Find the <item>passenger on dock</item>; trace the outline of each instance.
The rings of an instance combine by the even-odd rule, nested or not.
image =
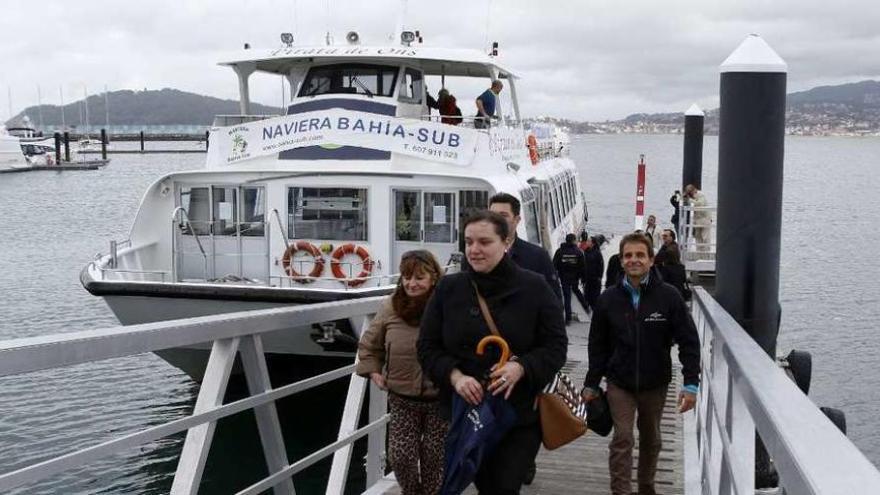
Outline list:
[[[597,236],[592,238],[582,232],[582,241],[580,246],[584,253],[586,266],[586,277],[584,281],[584,292],[587,303],[591,312],[595,310],[599,295],[601,293],[602,277],[604,270],[604,259],[601,252],[601,246],[604,241],[604,237]]]
[[[432,380],[441,387],[441,410],[446,419],[451,415],[452,394],[457,394],[469,404],[478,405],[486,393],[505,396],[516,412],[516,423],[501,439],[497,446],[483,458],[476,474],[475,484],[481,495],[512,495],[518,493],[541,442],[541,428],[534,405],[537,395],[562,367],[566,360],[567,340],[560,302],[540,275],[520,267],[505,254],[511,235],[507,220],[495,212],[479,211],[469,217],[463,224],[469,270],[445,276],[440,280],[423,315],[418,346],[419,361]],[[490,334],[478,304],[477,291],[484,297],[500,334],[507,342],[514,357],[502,367],[493,370],[494,359],[485,359],[476,355],[475,348],[480,339]],[[487,377],[495,380],[486,388]]]
[[[581,281],[586,281],[586,272],[587,268],[583,251],[574,242],[578,239],[574,233],[566,234],[565,242],[561,244],[555,253],[553,259],[554,266],[559,276],[561,284],[566,326],[572,322],[571,294],[574,294],[586,313],[590,314],[590,309],[580,288]]]
[[[559,281],[552,261],[547,251],[539,246],[521,239],[517,235],[516,230],[521,220],[521,203],[517,198],[507,193],[499,193],[492,196],[489,201],[489,210],[499,214],[507,221],[511,238],[508,252],[512,261],[522,268],[541,274],[561,303],[562,293]]]
[[[679,230],[680,214],[680,210],[681,194],[679,190],[675,190],[673,195],[670,198],[670,204],[673,206],[674,210],[673,216],[671,218],[671,222],[674,227],[674,229],[677,233]]]
[[[664,262],[657,267],[663,279],[663,281],[675,287],[682,296],[685,301],[690,301],[692,294],[687,279],[685,267],[681,262],[680,250],[674,242],[667,246],[664,244]],[[659,253],[655,260],[656,263]]]
[[[698,210],[693,212],[692,217],[693,230],[697,245],[697,251],[709,251],[711,240],[711,212],[704,210]],[[685,189],[685,195],[688,199],[688,205],[697,208],[704,208],[708,206],[708,202],[704,194],[692,184],[688,184]]]
[[[390,463],[404,495],[436,494],[440,489],[443,475],[445,437],[449,423],[440,417],[437,388],[423,372],[418,362],[416,344],[419,334],[419,326],[426,304],[442,274],[442,269],[432,253],[426,250],[413,250],[402,254],[399,270],[401,275],[394,293],[384,302],[359,343],[357,374],[368,378],[381,389],[388,391],[388,403],[391,416],[388,439]]]
[[[661,241],[660,230],[656,224],[656,217],[653,215],[649,215],[647,218],[647,225],[644,230],[644,233],[650,237],[653,245],[656,248],[661,245]]]
[[[664,229],[661,233],[661,245],[655,256],[654,265],[661,266],[666,262],[666,253],[670,245],[675,245],[677,248],[675,231],[671,229]]]
[[[623,275],[623,269],[621,265],[619,253],[615,253],[609,258],[605,276],[605,288],[606,290],[614,286],[619,282]]]
[[[474,127],[479,129],[491,127],[491,119],[496,118],[497,96],[503,88],[503,83],[499,80],[494,80],[490,88],[483,92],[476,100],[477,113],[474,122]]]
[[[588,343],[588,368],[582,397],[588,402],[598,397],[600,383],[603,377],[607,380],[607,397],[614,425],[614,433],[608,448],[612,495],[631,495],[632,457],[636,416],[639,435],[638,495],[653,495],[657,461],[662,445],[660,422],[672,373],[669,350],[674,342],[678,345],[684,383],[678,395],[678,411],[682,413],[695,407],[700,377],[700,344],[694,323],[681,296],[673,286],[663,282],[657,271],[652,269],[654,254],[646,236],[634,233],[626,236],[620,242],[619,253],[624,264],[625,276],[619,283],[602,294],[591,322]]]

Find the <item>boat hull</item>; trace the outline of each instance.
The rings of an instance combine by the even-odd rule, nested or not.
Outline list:
[[[122,325],[131,325],[254,310],[267,309],[351,298],[355,295],[350,292],[319,295],[261,287],[200,287],[189,291],[177,284],[147,284],[116,282],[97,282],[84,277],[83,284],[92,294],[101,296]],[[357,339],[350,323],[347,319],[304,327],[294,327],[266,333],[261,336],[273,379],[282,375],[293,377],[338,366],[340,361],[351,362],[357,350]],[[155,352],[163,359],[198,382],[202,379],[212,343],[208,342],[198,345]],[[362,292],[358,297],[380,295],[383,291]]]

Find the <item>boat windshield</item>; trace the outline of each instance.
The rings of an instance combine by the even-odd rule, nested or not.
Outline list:
[[[398,71],[398,67],[363,64],[335,64],[314,67],[310,69],[303,83],[298,96],[313,96],[325,94],[359,94],[371,97],[376,96],[383,96],[388,97],[393,96]]]

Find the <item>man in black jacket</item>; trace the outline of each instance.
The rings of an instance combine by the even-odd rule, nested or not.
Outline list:
[[[601,283],[604,270],[604,259],[601,252],[602,239],[598,237],[589,237],[582,243],[586,266],[586,278],[584,282],[585,294],[585,298],[589,306],[590,310],[595,311],[601,289]]]
[[[506,219],[510,229],[512,241],[508,251],[510,257],[520,267],[543,275],[550,287],[561,301],[562,294],[554,266],[547,251],[541,247],[519,238],[516,233],[517,227],[521,220],[521,205],[519,200],[511,194],[505,193],[499,193],[492,196],[489,201],[489,210],[498,213]]]
[[[575,243],[577,238],[575,234],[569,233],[554,255],[553,262],[561,283],[566,325],[572,322],[571,294],[574,293],[585,312],[589,313],[590,309],[579,286],[582,280],[586,280],[586,267],[584,254]]]
[[[671,375],[670,349],[673,342],[678,344],[684,384],[679,394],[679,412],[684,412],[694,407],[700,379],[700,343],[695,327],[681,296],[675,288],[663,282],[657,272],[652,270],[653,254],[650,243],[642,233],[628,234],[621,240],[619,254],[625,274],[621,281],[601,295],[591,323],[588,344],[589,368],[585,379],[584,398],[589,401],[597,397],[600,381],[604,376],[607,381],[607,397],[614,424],[614,434],[609,447],[609,467],[612,495],[630,495],[634,422],[638,412],[639,445],[638,490],[639,495],[653,495],[657,459],[662,445],[659,424]]]

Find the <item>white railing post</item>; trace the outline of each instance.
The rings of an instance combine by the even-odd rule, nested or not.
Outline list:
[[[368,449],[366,461],[366,486],[370,487],[382,479],[385,473],[385,462],[386,456],[385,451],[386,435],[387,427],[384,425],[368,435]],[[374,383],[370,382],[369,422],[371,423],[378,420],[386,414],[387,410],[387,396],[386,392],[380,389]]]
[[[170,493],[174,495],[197,495],[217,422],[212,421],[189,429],[186,438]],[[198,414],[222,405],[228,382],[239,345],[239,337],[214,341],[193,414]]]
[[[254,412],[269,474],[273,474],[289,466],[284,441],[274,401],[264,405],[254,408]],[[271,384],[260,335],[253,335],[243,339],[240,353],[242,364],[250,394],[255,395],[272,390]],[[274,487],[275,495],[296,495],[292,478],[288,478]]]
[[[352,373],[350,380],[337,440],[341,440],[347,437],[357,429],[368,380]],[[352,444],[341,448],[334,453],[330,474],[327,486],[326,495],[343,495],[351,462]],[[360,329],[357,333],[358,341],[373,319],[366,315],[359,325],[352,324],[353,328]],[[356,356],[355,365],[359,361]]]

